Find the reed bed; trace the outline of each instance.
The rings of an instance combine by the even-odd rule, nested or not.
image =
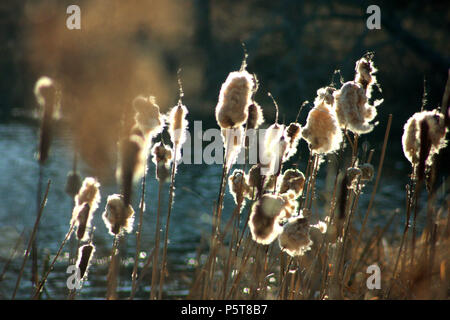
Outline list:
[[[259,143],[258,163],[249,163],[249,146],[247,132],[260,130],[264,122],[264,111],[254,98],[259,85],[256,76],[248,73],[245,58],[240,69],[229,74],[220,91],[215,116],[222,133],[224,154],[221,179],[217,181],[218,193],[213,212],[211,234],[204,237],[206,245],[199,245],[196,262],[204,254],[207,258],[196,266],[187,299],[371,299],[448,299],[450,266],[450,203],[447,189],[443,201],[437,198],[436,163],[439,153],[447,145],[446,136],[449,126],[450,75],[444,94],[442,106],[431,111],[423,110],[413,115],[405,125],[402,144],[406,159],[411,163],[411,175],[406,182],[403,232],[397,240],[386,241],[394,216],[380,228],[374,228],[368,223],[382,179],[387,143],[400,144],[389,139],[393,116],[373,122],[383,101],[373,99],[374,88],[378,87],[373,54],[367,54],[355,63],[355,76],[353,80],[320,88],[304,125],[295,121],[286,126],[278,122],[278,104],[270,93],[276,109],[275,123],[268,124],[263,143]],[[132,235],[135,216],[132,200],[139,181],[141,186],[133,270],[129,276],[132,284],[129,299],[134,299],[144,281],[149,281],[149,299],[164,299],[165,279],[170,278],[168,263],[170,219],[175,199],[177,167],[181,161],[183,144],[186,138],[188,108],[182,103],[183,91],[179,77],[180,93],[179,101],[167,115],[161,114],[155,97],[138,96],[133,102],[135,117],[131,128],[125,126],[118,142],[117,183],[121,192],[109,196],[102,218],[112,237],[112,245],[104,295],[106,299],[117,299],[117,285],[121,261],[118,253]],[[80,283],[87,279],[92,257],[95,253],[94,227],[91,222],[100,201],[100,183],[93,177],[86,178],[82,184],[77,172],[75,151],[73,172],[69,173],[66,191],[74,198],[74,207],[67,234],[40,282],[36,283],[32,297],[39,300],[59,256],[74,233],[78,241],[76,264],[80,271]],[[54,102],[54,89],[52,80],[46,78],[37,84],[37,100],[44,109],[38,162],[43,163],[49,155],[51,133],[47,132]],[[138,265],[146,208],[150,204],[156,207],[154,247],[143,249],[148,252],[146,264]],[[16,297],[25,265],[35,240],[50,185],[49,181],[23,261],[12,298]],[[384,128],[384,140],[380,149],[370,149],[361,137],[371,132],[376,125]],[[327,171],[330,176],[326,206],[318,206],[317,176]],[[310,154],[307,162],[298,161],[297,149],[302,138],[307,143]],[[168,205],[165,223],[162,229],[164,190],[165,182],[169,182]],[[145,194],[146,184],[152,178],[159,180],[157,194]],[[228,191],[234,198],[235,207],[224,207],[224,197]],[[362,193],[371,193],[367,207],[362,209],[359,202]],[[245,152],[245,164],[238,168],[235,160],[241,151]],[[419,229],[416,220],[425,211],[426,225]],[[149,154],[156,168],[154,178],[148,170]],[[76,298],[82,286],[67,293],[70,300]],[[420,204],[420,194],[426,192],[427,204]],[[223,220],[225,209],[229,213],[227,222]],[[170,144],[164,138],[164,133],[170,137]]]

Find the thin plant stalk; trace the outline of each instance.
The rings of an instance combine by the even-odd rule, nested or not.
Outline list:
[[[374,200],[380,179],[384,161],[389,135],[390,130],[392,121],[392,114],[390,114],[388,120],[382,150],[380,157],[380,162],[379,162],[377,175],[374,187],[371,196],[367,210],[365,214],[362,226],[358,236],[354,251],[355,256],[358,251],[362,236],[364,234],[364,230],[367,223],[369,214],[373,205]]]
[[[146,186],[147,166],[147,162],[145,165],[143,178],[142,179],[142,185],[140,205],[139,218],[138,228],[136,238],[136,247],[134,265],[132,275],[132,289],[130,295],[130,299],[133,299],[136,291],[137,277],[137,272],[140,252],[141,238],[142,230],[143,218],[145,203],[145,190]]]
[[[117,278],[119,265],[118,253],[119,241],[119,237],[120,236],[116,235],[114,237],[111,255],[111,260],[109,266],[107,277],[107,297],[106,295],[107,300],[112,300],[116,299],[117,282]]]
[[[34,295],[34,299],[36,299],[40,294],[50,273],[53,269],[55,264],[65,245],[67,241],[70,237],[73,231],[75,224],[75,220],[71,225],[68,232],[67,233],[58,250],[54,258],[47,271],[40,282],[36,290]]]
[[[48,182],[47,186],[43,200],[40,205],[40,206],[35,222],[29,241],[25,255],[20,269],[18,278],[16,282],[15,288],[13,292],[12,299],[13,300],[15,299],[21,280],[26,263],[31,250],[32,245],[34,241],[38,228],[43,211],[44,208],[47,201],[49,189],[51,184],[51,180],[48,180]]]
[[[166,220],[166,224],[164,240],[163,254],[162,259],[162,263],[160,275],[160,281],[159,288],[158,299],[162,299],[162,294],[164,282],[166,274],[166,267],[167,253],[168,241],[170,222],[170,218],[173,205],[174,191],[175,187],[174,187],[176,171],[177,163],[177,152],[175,152],[174,159],[172,164],[171,181],[169,195],[168,211]],[[173,149],[176,151],[179,145],[175,144]]]
[[[164,182],[161,180],[158,187],[158,200],[157,213],[155,231],[155,248],[153,258],[152,275],[150,293],[150,300],[154,300],[156,297],[156,286],[158,274],[158,260],[159,256],[160,236],[160,217],[161,213],[162,191]]]
[[[37,286],[39,281],[38,270],[38,263],[37,259],[38,259],[37,235],[37,233],[34,240],[33,238],[32,249],[31,247],[32,267],[32,271],[31,278],[32,286],[35,287]],[[41,201],[42,188],[43,172],[43,167],[42,163],[39,163],[39,175],[38,179],[37,192],[36,197],[37,195],[36,204],[37,210],[38,212],[40,207]],[[39,232],[37,228],[36,233]]]

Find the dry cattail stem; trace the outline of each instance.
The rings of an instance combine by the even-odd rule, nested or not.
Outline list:
[[[178,105],[172,110],[169,122],[170,123],[169,132],[174,148],[175,158],[172,165],[171,180],[169,195],[168,211],[166,221],[166,227],[164,241],[162,260],[162,265],[160,275],[160,280],[158,298],[162,298],[163,287],[166,274],[166,265],[169,230],[170,224],[170,219],[175,191],[175,177],[177,168],[177,164],[181,159],[181,148],[186,139],[186,132],[188,125],[188,121],[185,119],[188,112],[187,108],[183,105],[181,99],[183,95],[183,92],[181,84],[181,80],[179,80],[180,90],[180,99]]]

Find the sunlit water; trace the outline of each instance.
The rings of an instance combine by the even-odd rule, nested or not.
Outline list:
[[[0,273],[13,251],[15,244],[19,242],[19,249],[0,284],[0,298],[10,300],[22,259],[20,255],[24,251],[36,217],[36,197],[39,169],[35,156],[37,136],[37,128],[28,125],[12,123],[0,125]],[[169,299],[185,297],[193,280],[196,252],[203,236],[210,234],[212,210],[217,197],[222,170],[220,165],[186,165],[180,164],[176,178],[176,195],[172,213],[169,237],[168,262],[169,273],[164,290],[164,297]],[[39,271],[42,275],[46,255],[53,258],[69,227],[73,201],[64,191],[66,176],[72,166],[71,138],[67,133],[61,132],[53,141],[50,158],[44,169],[43,192],[48,178],[52,181],[47,204],[44,210],[38,233]],[[111,253],[112,240],[101,218],[107,196],[118,191],[116,185],[103,185],[101,189],[102,202],[94,217],[93,224],[95,228],[93,241],[96,247],[95,257],[89,272],[89,276],[77,298],[81,299],[104,298],[106,293],[107,258]],[[403,225],[404,185],[408,182],[403,164],[406,160],[396,161],[388,157],[385,166],[387,172],[399,172],[399,177],[383,176],[370,216],[369,224],[382,226],[394,215],[400,216],[394,221],[397,226]],[[157,184],[154,178],[154,166],[149,162],[149,177],[146,190],[146,209],[144,218],[140,267],[144,264],[154,242],[157,195]],[[42,298],[63,299],[67,298],[67,272],[69,252],[75,250],[77,243],[71,238],[49,278]],[[128,298],[131,286],[131,272],[133,267],[136,238],[134,232],[122,240],[121,251],[122,263],[118,291],[119,297]],[[315,218],[324,217],[324,209],[331,190],[325,188],[325,172],[317,182],[317,200],[313,208]],[[355,219],[356,224],[362,222],[375,181],[371,181],[366,187],[360,200]],[[30,271],[32,266],[28,261],[17,297],[23,299],[29,299],[31,292]],[[149,298],[150,277],[145,276],[137,293],[136,298]],[[227,191],[224,208],[224,222],[235,206],[232,198]],[[163,230],[167,210],[168,192],[164,192],[162,214]],[[299,162],[299,168],[304,170],[307,163]],[[138,212],[138,199],[134,199],[134,207]],[[83,177],[85,172],[81,163],[81,173]],[[18,238],[23,229],[25,237]],[[376,157],[373,164],[378,165]],[[135,230],[138,219],[136,215]],[[244,215],[248,212],[244,207]]]

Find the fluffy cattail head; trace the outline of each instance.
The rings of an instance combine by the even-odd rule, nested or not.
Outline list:
[[[100,194],[99,189],[100,185],[97,180],[91,177],[89,177],[84,180],[82,185],[78,193],[75,197],[75,206],[72,213],[71,225],[73,224],[77,229],[77,238],[84,241],[88,239],[88,234],[87,230],[91,229],[91,223],[93,218],[93,214],[98,207],[100,200]]]
[[[281,231],[282,229],[279,223],[279,218],[285,204],[284,200],[279,196],[268,194],[264,194],[253,206],[249,221],[249,225],[253,240],[262,244],[268,244],[274,241]]]
[[[358,83],[351,81],[344,83],[340,90],[339,90],[334,93],[335,103],[335,109],[340,126],[357,134],[362,134],[367,133],[373,130],[374,124],[368,123],[373,120],[377,114],[376,106],[378,106],[383,100],[378,100],[371,106],[367,101],[367,97],[365,91]]]
[[[37,101],[41,108],[41,119],[38,158],[40,164],[44,164],[48,157],[53,134],[52,118],[57,118],[58,114],[56,99],[56,89],[53,80],[47,77],[42,77],[36,82],[34,91]]]
[[[160,113],[159,107],[156,103],[156,98],[153,96],[147,97],[141,96],[137,96],[133,101],[133,106],[136,112],[135,116],[135,120],[136,124],[145,136],[149,137],[150,139],[154,137],[162,131],[164,126],[164,117]]]
[[[280,216],[280,219],[288,219],[292,217],[293,216],[297,215],[298,206],[298,202],[296,200],[297,196],[294,190],[288,190],[288,191],[280,195],[284,202],[282,213]]]
[[[45,76],[41,76],[37,81],[34,88],[34,93],[38,103],[40,106],[45,108],[43,112],[48,112],[51,116],[55,108],[56,96],[56,88],[54,82],[51,78]]]
[[[90,262],[92,258],[95,251],[95,247],[91,244],[87,244],[80,247],[78,253],[78,260],[76,264],[77,267],[80,271],[80,280],[84,280],[86,278],[90,264]]]
[[[188,121],[186,120],[186,116],[188,112],[187,108],[180,103],[172,109],[169,115],[169,133],[176,152],[177,152],[177,160],[179,161],[181,160],[181,156],[180,152],[182,144],[186,141],[186,132],[188,125]]]
[[[277,123],[274,123],[266,129],[264,139],[264,143],[260,152],[260,158],[263,170],[262,174],[267,175],[275,174],[277,170],[283,159],[284,152],[287,148],[287,143],[280,143],[283,137],[284,126]]]
[[[370,56],[366,56],[368,57],[363,57],[359,60],[356,63],[355,69],[356,73],[355,77],[355,81],[365,90],[367,98],[371,97],[373,85],[377,82],[375,75],[374,75],[377,71]]]
[[[131,202],[133,182],[138,181],[144,174],[147,156],[146,144],[144,139],[140,136],[136,135],[132,135],[124,138],[119,142],[119,160],[116,172],[116,177],[121,186],[124,197],[124,200],[127,205]]]
[[[296,154],[299,141],[301,137],[301,125],[297,123],[291,123],[286,129],[284,135],[288,144],[288,148],[286,153],[284,157],[284,161],[285,161],[289,160],[292,156]]]
[[[221,130],[224,143],[226,159],[225,158],[226,167],[229,168],[235,163],[243,145],[245,136],[244,129],[241,125],[241,127],[230,129],[223,129]]]
[[[263,184],[263,178],[264,178],[261,174],[261,166],[260,164],[256,164],[251,167],[248,173],[247,179],[247,183],[253,194],[253,190],[256,190],[259,195],[262,192]]]
[[[251,191],[251,190],[247,183],[247,179],[246,175],[243,171],[239,169],[235,169],[232,174],[229,178],[229,184],[230,192],[232,195],[234,199],[236,204],[242,204],[243,202],[245,197],[250,197]]]
[[[287,224],[285,224],[281,233],[279,236],[279,244],[281,249],[285,251],[291,256],[300,256],[304,255],[306,251],[310,250],[312,243],[310,239],[309,233],[310,227],[309,222],[307,218],[299,217],[295,217],[290,220]]]
[[[235,128],[240,126],[247,121],[248,113],[248,106],[251,102],[251,97],[254,84],[253,78],[247,71],[243,70],[244,71],[231,72],[228,76],[226,80],[222,85],[217,106],[216,107],[216,119],[219,125],[222,129],[227,128]]]
[[[314,108],[310,110],[309,114],[308,114],[306,126],[302,130],[302,136],[307,142],[312,153],[317,154],[326,154],[338,150],[342,141],[342,133],[339,127],[335,112],[329,105],[324,102],[324,99],[316,99]]]
[[[289,169],[284,172],[282,177],[281,179],[281,183],[278,190],[280,194],[286,193],[289,191],[293,191],[296,199],[297,198],[301,195],[301,194],[303,190],[305,181],[305,178],[303,173],[297,169]]]
[[[169,178],[170,174],[170,165],[172,161],[172,150],[168,147],[160,142],[155,144],[151,151],[152,155],[152,160],[156,167],[156,176],[159,181],[164,182]]]
[[[132,231],[134,219],[134,211],[131,205],[125,205],[124,198],[122,195],[116,194],[108,196],[106,207],[102,215],[102,217],[104,222],[111,235],[119,235],[124,232],[129,233]]]
[[[264,121],[263,113],[262,110],[261,106],[254,101],[253,102],[253,103],[248,106],[248,117],[246,127],[247,131],[249,129],[257,129]]]
[[[96,179],[91,177],[84,178],[84,180],[80,189],[78,193],[75,197],[75,201],[76,205],[82,205],[83,203],[87,203],[93,208],[97,208],[100,201],[100,194],[99,190],[100,184]]]
[[[337,90],[333,87],[327,86],[328,87],[324,87],[317,90],[317,96],[315,100],[315,105],[317,105],[323,102],[328,105],[331,106],[332,106],[334,102],[334,98],[333,93]]]
[[[405,156],[411,163],[413,167],[417,169],[421,159],[420,153],[422,152],[422,161],[425,165],[430,166],[434,155],[447,145],[447,142],[445,138],[447,130],[443,124],[444,116],[435,109],[431,111],[424,111],[416,113],[413,116],[409,118],[404,127],[404,132],[402,138],[402,145]]]

